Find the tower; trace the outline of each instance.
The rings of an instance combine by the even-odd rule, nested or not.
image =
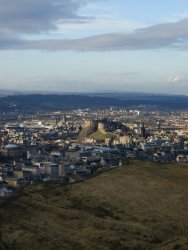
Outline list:
[[[158,119],[157,125],[157,129],[159,129],[160,131],[161,125],[161,124],[159,120]]]
[[[62,121],[65,125],[67,121],[66,114],[64,114],[62,120]]]
[[[146,136],[146,130],[143,122],[140,129],[140,133],[141,137],[145,138]]]

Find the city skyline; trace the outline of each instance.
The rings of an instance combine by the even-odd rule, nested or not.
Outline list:
[[[115,1],[111,0],[82,1],[66,0],[47,1],[43,0],[30,0],[26,2],[19,0],[10,3],[4,0],[0,0],[0,35],[0,89],[35,91],[87,92],[102,91],[128,91],[175,94],[183,94],[188,95],[188,68],[186,64],[188,43],[188,2],[184,0],[165,1],[137,0],[127,1],[119,0]]]

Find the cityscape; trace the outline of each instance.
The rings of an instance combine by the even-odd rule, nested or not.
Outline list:
[[[48,182],[52,181],[66,184],[81,181],[108,169],[129,164],[133,160],[153,161],[159,163],[175,162],[182,163],[188,163],[188,112],[184,111],[180,112],[165,112],[161,110],[155,111],[151,111],[145,107],[135,110],[122,108],[110,107],[101,109],[79,109],[67,111],[46,112],[46,113],[38,111],[37,114],[21,114],[16,117],[6,114],[1,116],[3,121],[1,125],[1,169],[0,173],[1,191],[0,196],[10,196],[15,189],[40,181],[43,182]]]
[[[41,236],[38,230],[42,223],[47,223],[44,230],[49,230],[48,225],[50,216],[59,216],[63,218],[57,222],[61,224],[62,230],[72,232],[73,228],[78,229],[74,224],[68,229],[63,228],[66,221],[74,220],[75,209],[84,214],[75,219],[86,223],[84,216],[89,213],[89,218],[94,215],[94,224],[101,218],[105,224],[110,218],[117,224],[119,213],[116,208],[108,209],[113,204],[108,189],[112,188],[112,184],[119,187],[120,198],[119,206],[127,211],[127,205],[122,205],[123,199],[121,193],[126,182],[125,198],[130,200],[138,193],[137,185],[145,185],[144,193],[140,195],[152,206],[156,207],[155,192],[159,188],[161,197],[156,199],[171,199],[174,203],[174,196],[178,191],[182,204],[177,203],[178,209],[184,209],[184,194],[180,185],[187,185],[186,176],[188,157],[188,111],[178,109],[173,111],[169,108],[163,108],[150,105],[141,105],[126,107],[111,106],[91,108],[76,108],[47,111],[36,106],[34,110],[23,106],[23,110],[19,107],[12,105],[8,112],[1,112],[0,157],[0,202],[2,206],[1,224],[6,225],[6,216],[14,216],[9,218],[16,227],[12,236],[17,243],[19,249],[19,243],[24,250],[23,244],[30,247],[30,240],[23,241],[23,237],[17,236],[17,226],[30,237],[30,226],[34,227],[39,237],[39,244],[34,232],[35,242],[33,249],[43,246],[53,249],[55,243],[51,238],[54,234],[50,231],[50,243],[41,243]],[[130,239],[121,244],[118,240],[114,240],[115,249],[125,245],[136,245],[148,249],[157,245],[161,245],[161,238],[159,238],[159,232],[156,228],[154,235],[148,235],[147,244],[143,240],[138,244]],[[98,190],[96,185],[101,185],[100,177],[106,184],[103,189],[109,200],[106,207],[103,199],[97,192],[96,197],[99,201],[99,205],[88,197],[89,193],[87,185],[97,182],[94,186],[94,190]],[[29,218],[29,223],[24,220],[14,224],[19,220],[16,214],[23,216],[31,209],[36,209],[39,219],[46,211],[50,211],[48,217],[42,220]],[[12,240],[8,242],[9,236],[3,236],[7,230],[3,227],[0,245],[1,249],[13,249]],[[72,203],[59,214],[59,202],[63,202],[65,207],[70,198]],[[95,249],[97,243],[90,243],[77,249]],[[86,185],[80,196],[75,196],[78,185]],[[62,233],[60,233],[57,245],[61,249],[65,249],[61,241]],[[158,212],[168,209],[169,201],[164,208],[159,204]],[[67,246],[71,249],[75,247],[71,239]],[[166,171],[166,179],[157,179]],[[151,185],[151,190],[155,190],[150,194],[146,185]],[[134,206],[135,210],[141,198],[138,198]],[[52,214],[50,209],[52,203],[55,209]],[[143,210],[137,207],[137,212],[143,214]],[[173,178],[173,182],[166,185],[164,184]],[[131,199],[128,194],[132,185]],[[129,181],[130,176],[138,179]],[[83,192],[85,197],[86,201],[82,201]],[[108,242],[110,236],[104,236]],[[72,215],[67,216],[67,210]],[[82,235],[81,240],[87,239]],[[102,225],[98,222],[100,230]],[[46,208],[42,207],[46,202]],[[177,181],[178,187],[174,186]],[[180,216],[175,213],[173,216]],[[34,221],[38,226],[33,225]],[[15,109],[20,109],[18,113]],[[170,237],[167,233],[165,237]]]

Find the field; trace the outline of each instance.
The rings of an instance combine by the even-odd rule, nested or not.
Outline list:
[[[131,250],[154,249],[188,249],[188,166],[175,164],[169,165],[163,165],[146,162],[134,162],[127,167],[123,167],[106,172],[98,176],[77,184],[66,186],[62,186],[50,184],[38,184],[28,187],[20,192],[18,196],[13,197],[5,201],[1,201],[0,220],[0,228],[3,234],[3,240],[10,250],[28,250],[32,249],[37,250],[53,250],[57,249],[76,250],[108,250]]]

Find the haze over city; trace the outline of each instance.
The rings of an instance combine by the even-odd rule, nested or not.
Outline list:
[[[187,50],[188,46],[188,2],[184,0],[159,0],[155,1],[147,0],[98,0],[94,1],[88,0],[48,0],[17,0],[11,1],[0,0],[0,89],[7,89],[37,91],[85,92],[102,91],[131,91],[157,93],[180,94],[188,95],[188,67],[186,62],[188,54]]]

